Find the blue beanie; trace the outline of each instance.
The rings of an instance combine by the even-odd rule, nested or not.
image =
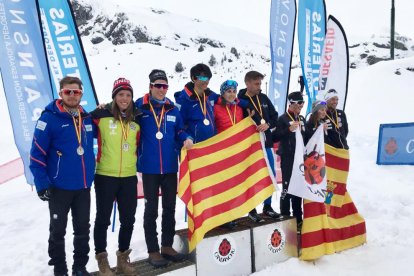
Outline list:
[[[236,90],[237,90],[238,84],[236,81],[232,80],[227,80],[221,84],[220,89],[220,94],[223,95],[228,89],[233,88]]]

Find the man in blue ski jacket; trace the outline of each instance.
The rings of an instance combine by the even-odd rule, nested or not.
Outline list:
[[[88,261],[90,221],[90,188],[94,177],[95,167],[95,159],[93,149],[94,128],[91,116],[79,105],[83,94],[81,79],[74,77],[66,76],[60,82],[60,99],[52,101],[45,109],[36,124],[30,155],[30,168],[33,175],[37,192],[40,199],[49,203],[50,219],[48,252],[50,257],[49,265],[54,266],[54,275],[68,275],[65,251],[65,236],[69,210],[71,210],[74,234],[73,275],[78,276],[89,275],[85,268]]]

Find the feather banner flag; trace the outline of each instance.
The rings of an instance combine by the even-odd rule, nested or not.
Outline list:
[[[311,112],[312,104],[317,98],[319,83],[319,74],[326,30],[326,15],[325,0],[299,0],[298,21],[298,44],[303,77],[308,99],[307,114]]]
[[[349,69],[349,57],[348,44],[344,29],[337,19],[331,15],[330,15],[328,19],[321,63],[319,77],[319,88],[317,98],[323,100],[325,94],[331,89],[335,89],[338,94],[338,103],[337,108],[345,111],[345,107],[348,89]]]
[[[327,254],[332,254],[340,251],[358,246],[366,242],[366,227],[364,218],[360,215],[347,190],[347,180],[349,168],[349,151],[344,149],[338,149],[325,144],[325,150],[327,174],[327,194],[325,203],[314,202],[308,200],[304,200],[304,218],[302,228],[301,241],[302,247],[300,259],[305,260],[313,260]]]
[[[188,228],[189,248],[191,252],[208,231],[220,225],[243,216],[265,200],[275,191],[275,181],[264,150],[264,137],[256,131],[256,126],[249,116],[234,126],[207,140],[196,144],[190,150],[182,149],[181,154],[178,195],[187,206],[188,214]]]

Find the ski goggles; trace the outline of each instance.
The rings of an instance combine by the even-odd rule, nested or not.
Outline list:
[[[290,101],[291,104],[295,104],[295,103],[299,105],[305,104],[304,103],[303,99],[302,101]]]
[[[151,86],[159,89],[163,89],[167,90],[169,87],[169,85],[168,84],[160,83],[150,83]]]
[[[65,95],[73,95],[77,96],[82,94],[84,92],[80,89],[61,89],[61,92]]]
[[[195,78],[198,80],[206,82],[207,80],[208,82],[210,78],[206,76],[196,76]]]

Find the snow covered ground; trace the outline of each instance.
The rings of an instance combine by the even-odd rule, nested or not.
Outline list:
[[[414,122],[414,95],[411,90],[414,85],[414,73],[405,69],[414,65],[414,57],[393,61],[381,62],[372,66],[351,70],[346,111],[350,128],[349,141],[351,156],[351,165],[348,184],[348,189],[360,213],[366,220],[368,241],[365,245],[321,258],[314,262],[304,262],[293,258],[283,263],[275,264],[253,275],[406,275],[412,272],[412,249],[414,245],[414,238],[411,234],[414,226],[414,170],[412,166],[379,166],[375,164],[377,149],[379,123]],[[48,212],[47,204],[39,200],[22,176],[0,186],[0,275],[52,275],[52,268],[47,266]],[[100,101],[109,101],[112,80],[122,75],[131,78],[136,85],[135,98],[146,92],[147,78],[150,69],[157,67],[170,69],[176,62],[176,58],[164,49],[155,49],[143,44],[118,46],[116,56],[109,44],[100,46],[98,54],[89,43],[84,44]],[[227,25],[236,26],[249,14],[261,19],[249,24],[240,23],[239,28],[261,35],[265,45],[268,32],[262,16],[267,17],[269,0],[258,3],[255,9],[241,8],[252,2],[245,0],[224,2],[212,0],[196,7],[198,13],[190,13],[194,1],[179,1],[180,5],[167,1],[141,1],[142,6],[152,6],[195,17],[205,18],[224,25],[222,15],[228,15]],[[377,22],[378,27],[388,26],[389,1],[346,1],[332,0],[327,0],[327,9],[342,22],[348,35],[368,36],[352,20],[363,20],[357,16],[350,16],[350,6],[354,5],[371,12],[366,13],[369,22],[382,19],[382,25]],[[18,158],[18,153],[15,147],[4,94],[0,90],[0,115],[2,119],[0,146],[0,164]],[[147,258],[142,226],[143,201],[139,200],[134,234],[132,240],[132,260]],[[117,234],[108,233],[108,248],[110,263],[114,266],[117,241]],[[397,1],[397,14],[403,15],[414,8],[412,1]],[[228,77],[227,72],[218,69],[210,84],[216,91],[221,81]],[[185,228],[183,204],[179,201],[176,215],[177,229]],[[67,232],[68,265],[72,264],[72,229],[69,222]],[[169,95],[181,88],[186,81],[174,74]],[[182,61],[190,63],[192,59],[197,62],[200,57],[194,52],[188,51]],[[92,271],[98,269],[92,251],[87,269]],[[270,75],[270,64],[260,63],[258,70]],[[128,53],[134,49],[140,62],[133,65],[133,58]],[[413,26],[408,19],[399,25],[405,27],[409,36],[407,26]],[[278,195],[274,195],[274,208],[278,209]],[[91,221],[93,225],[95,209],[92,203]],[[296,69],[291,76],[293,80],[300,73]],[[121,0],[118,5],[128,5],[128,0]],[[380,17],[379,7],[387,11]],[[240,84],[244,74],[239,74],[238,79]],[[215,13],[211,6],[221,11]],[[400,75],[393,74],[397,70],[401,71]],[[234,32],[235,39],[239,33]]]

